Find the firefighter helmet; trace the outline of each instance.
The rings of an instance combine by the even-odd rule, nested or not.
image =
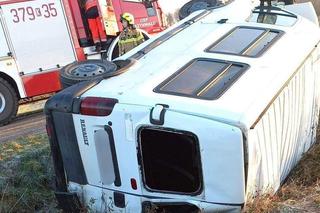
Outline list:
[[[128,13],[125,13],[121,14],[121,21],[124,20],[125,20],[129,23],[127,24],[133,25],[134,23],[134,16],[132,14]]]

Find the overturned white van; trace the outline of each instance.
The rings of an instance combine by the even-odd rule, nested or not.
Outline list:
[[[117,71],[97,80],[79,83],[53,96],[46,104],[47,126],[53,157],[56,176],[56,196],[61,207],[68,212],[78,212],[84,208],[99,212],[229,212],[239,212],[247,199],[257,194],[275,192],[301,157],[315,142],[319,111],[319,50],[320,32],[313,7],[310,3],[278,7],[262,6],[251,0],[236,0],[223,7],[197,12],[131,51],[115,62],[120,67]],[[300,16],[307,13],[307,18]]]

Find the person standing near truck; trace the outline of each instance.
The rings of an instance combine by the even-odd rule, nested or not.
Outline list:
[[[88,21],[89,26],[92,36],[93,41],[95,46],[96,46],[96,51],[99,52],[101,51],[101,47],[106,43],[107,39],[107,37],[104,29],[102,24],[98,9],[98,0],[86,0],[85,3],[85,15]]]
[[[141,31],[135,27],[134,22],[134,17],[132,14],[128,13],[124,13],[120,15],[120,20],[121,22],[123,27],[123,31],[121,33],[120,32],[118,46],[119,44],[119,56],[123,55],[124,54],[132,49],[145,41],[144,37]]]

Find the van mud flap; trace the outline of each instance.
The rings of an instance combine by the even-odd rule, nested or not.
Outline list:
[[[98,84],[100,80],[82,82],[72,86],[58,93],[49,99],[46,103],[45,108],[47,133],[49,138],[50,145],[55,175],[55,195],[59,205],[65,212],[80,212],[83,208],[76,194],[67,192],[67,183],[66,176],[69,182],[71,180],[75,180],[79,183],[86,184],[87,181],[80,155],[78,145],[74,141],[76,136],[75,135],[74,129],[71,131],[63,132],[64,134],[57,135],[55,127],[60,124],[53,123],[59,121],[65,124],[64,119],[57,119],[57,115],[66,119],[72,119],[72,113],[79,113],[80,96],[88,90]],[[67,165],[64,163],[69,162],[63,154],[67,154],[61,150],[61,145],[65,145],[62,140],[59,143],[58,139],[63,140],[65,138],[73,139],[73,143],[68,143],[69,147],[63,147],[71,152],[74,165]]]
[[[63,192],[55,192],[55,195],[58,202],[58,207],[64,210],[64,212],[73,213],[78,213],[82,210],[84,210],[81,204],[77,195],[78,194],[73,193]]]

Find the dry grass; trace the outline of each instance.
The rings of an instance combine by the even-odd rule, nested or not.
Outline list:
[[[19,105],[18,111],[18,115],[33,113],[34,112],[43,110],[45,102],[46,102],[46,98],[45,100],[42,100],[26,104],[23,104]]]

